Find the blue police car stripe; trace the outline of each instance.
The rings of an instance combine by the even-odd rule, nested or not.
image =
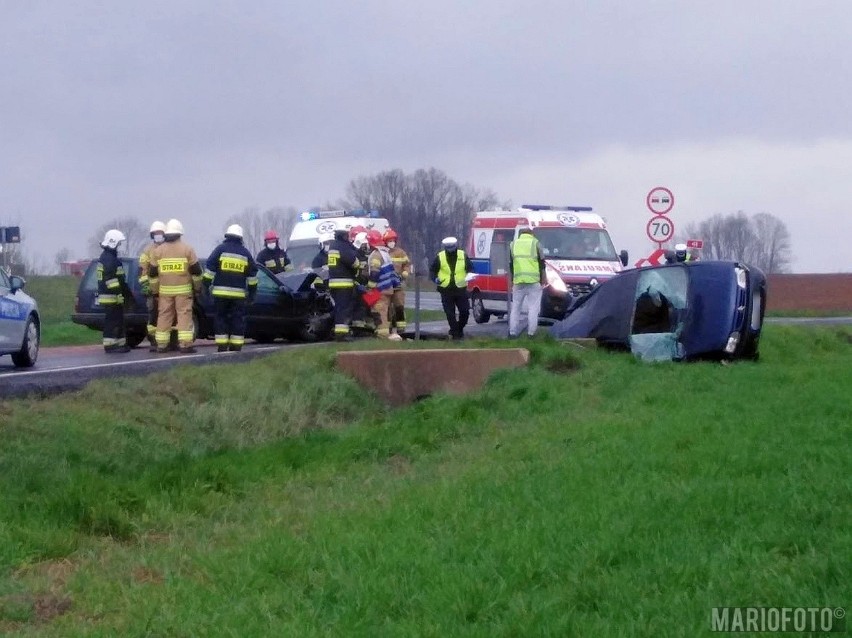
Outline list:
[[[13,299],[4,298],[0,298],[0,318],[6,319],[23,321],[27,318],[29,309],[28,305],[18,302]]]

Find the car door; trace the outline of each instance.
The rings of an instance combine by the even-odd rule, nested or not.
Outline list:
[[[22,302],[23,293],[18,291],[12,293],[10,279],[4,270],[0,267],[0,352],[8,353],[18,351],[22,344],[27,314],[27,305]]]
[[[280,290],[280,282],[266,269],[259,267],[257,275],[258,279],[257,293],[253,302],[248,309],[248,322],[247,331],[248,335],[266,334],[275,335],[282,333],[282,318],[292,315],[292,308],[286,308],[282,303],[283,296]]]

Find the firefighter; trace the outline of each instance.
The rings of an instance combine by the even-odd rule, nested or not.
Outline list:
[[[226,229],[223,242],[213,251],[207,260],[204,281],[211,286],[210,290],[215,303],[215,341],[218,347],[218,352],[233,351],[240,351],[245,341],[246,317],[246,306],[254,300],[258,284],[257,267],[249,251],[243,244],[243,228],[234,223]]]
[[[256,259],[257,263],[264,265],[275,274],[287,271],[290,271],[294,269],[288,256],[285,250],[279,247],[279,236],[275,230],[269,230],[264,235],[264,248],[257,255]]]
[[[149,267],[149,281],[152,293],[159,296],[157,328],[155,334],[158,353],[167,352],[171,329],[176,322],[179,351],[186,354],[195,352],[193,329],[193,305],[194,295],[200,293],[202,276],[202,271],[195,250],[182,240],[183,226],[178,219],[170,219],[166,225],[164,242],[154,250]]]
[[[311,269],[320,276],[326,285],[328,281],[328,252],[330,245],[334,238],[333,233],[321,233],[318,239],[319,249],[317,254],[313,259],[311,265]]]
[[[371,250],[369,244],[367,231],[360,231],[353,237],[350,229],[351,241],[355,249],[359,261],[355,279],[355,294],[353,299],[352,322],[352,328],[364,331],[373,332],[375,328],[375,323],[372,316],[371,308],[367,305],[362,296],[367,290],[369,282],[369,273],[368,262]]]
[[[107,354],[128,353],[130,349],[126,343],[124,316],[124,304],[126,300],[132,300],[132,293],[127,285],[123,264],[117,253],[118,248],[126,239],[125,235],[117,229],[112,229],[107,231],[101,244],[103,251],[99,258],[97,265],[97,303],[104,308],[103,348]]]
[[[410,261],[406,252],[397,245],[398,235],[393,229],[388,228],[383,237],[384,242],[390,254],[399,283],[394,287],[390,305],[388,317],[391,331],[400,334],[407,328],[405,313],[405,292],[403,287],[410,274]]]
[[[145,296],[148,315],[147,324],[147,335],[151,352],[156,351],[156,343],[155,336],[158,313],[158,297],[151,292],[148,273],[148,269],[153,251],[165,240],[165,224],[160,221],[156,221],[151,224],[149,234],[152,242],[145,247],[139,257],[139,274],[138,281],[142,292]]]
[[[329,290],[335,306],[335,318],[334,335],[336,340],[346,341],[350,339],[350,328],[355,282],[359,261],[355,248],[348,240],[348,232],[344,230],[337,230],[334,235],[334,239],[330,242],[327,259],[329,272]]]
[[[396,340],[402,340],[401,336],[397,334],[390,335],[389,324],[389,311],[392,297],[395,289],[401,285],[399,277],[396,273],[390,252],[385,245],[382,235],[378,230],[371,230],[366,234],[371,250],[368,261],[369,288],[376,289],[381,293],[379,298],[373,306],[372,311],[376,327],[376,335],[380,338]]]
[[[466,279],[467,275],[473,272],[473,267],[469,258],[463,251],[458,249],[458,240],[454,237],[447,237],[442,240],[442,250],[438,252],[430,268],[430,276],[437,285],[437,289],[441,296],[442,305],[450,328],[449,335],[451,339],[460,340],[464,338],[463,332],[469,317],[469,302]]]

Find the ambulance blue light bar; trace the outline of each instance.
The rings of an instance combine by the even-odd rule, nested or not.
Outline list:
[[[589,212],[593,210],[592,207],[584,206],[562,206],[544,205],[532,204],[534,205],[525,204],[520,207],[524,209],[536,211],[561,211],[584,212]]]
[[[376,210],[352,209],[354,210],[332,210],[320,211],[317,209],[311,209],[300,214],[301,221],[309,221],[317,219],[336,218],[346,216],[363,217],[376,218],[380,217],[380,213]]]

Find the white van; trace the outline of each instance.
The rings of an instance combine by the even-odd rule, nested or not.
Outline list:
[[[319,238],[321,234],[332,233],[337,230],[350,230],[354,227],[362,226],[367,230],[374,229],[378,230],[383,234],[390,227],[387,219],[380,217],[378,211],[369,211],[361,209],[349,210],[324,210],[313,209],[300,214],[300,220],[295,224],[288,240],[286,250],[296,272],[306,272],[311,270],[311,264],[319,249]]]
[[[563,318],[573,299],[587,293],[601,282],[618,274],[627,263],[628,256],[626,250],[617,255],[603,219],[588,207],[573,206],[525,205],[515,210],[495,210],[476,213],[468,242],[468,253],[477,275],[468,285],[474,321],[485,324],[492,315],[504,316],[508,308],[508,292],[511,288],[509,277],[509,246],[517,237],[519,227],[530,227],[540,243],[545,256],[547,281],[542,297],[541,317],[558,320]]]

